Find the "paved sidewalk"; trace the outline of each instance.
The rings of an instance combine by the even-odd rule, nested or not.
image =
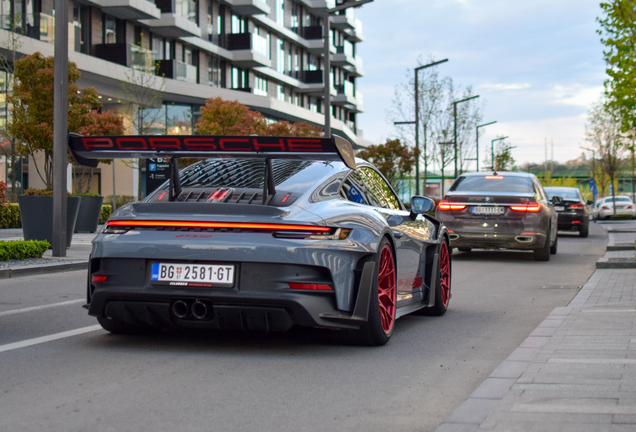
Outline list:
[[[636,431],[636,269],[598,269],[568,306],[555,309],[503,363],[437,428],[435,432],[512,431],[534,432]],[[602,224],[610,233],[610,243],[633,242],[633,233],[636,229],[636,221],[627,221],[620,224]]]
[[[66,257],[53,257],[51,248],[45,252],[42,258],[36,259],[0,261],[0,278],[16,277],[37,274],[42,274],[66,271],[81,270],[87,268],[87,264],[91,249],[91,241],[95,237],[96,233],[75,233],[72,240],[71,247],[66,249]],[[21,240],[23,239],[22,229],[0,229],[0,241]]]

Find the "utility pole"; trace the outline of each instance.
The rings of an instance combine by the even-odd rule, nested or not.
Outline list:
[[[66,168],[68,163],[67,154],[68,104],[68,0],[54,0],[56,13],[55,21],[54,70],[54,122],[53,151],[53,209],[52,232],[52,255],[58,257],[66,257],[67,217],[67,177]]]
[[[458,153],[457,130],[457,104],[475,99],[479,97],[478,95],[467,98],[453,102],[454,126],[454,156],[455,160],[454,163],[455,167],[454,173],[454,177],[457,178],[458,174]]]

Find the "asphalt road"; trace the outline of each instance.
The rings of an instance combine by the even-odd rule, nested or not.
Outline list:
[[[74,272],[0,281],[0,430],[5,431],[291,431],[432,431],[503,361],[554,308],[566,305],[594,271],[596,259],[603,255],[608,236],[593,223],[587,240],[568,233],[559,237],[559,253],[546,263],[534,262],[529,252],[479,252],[453,254],[453,296],[448,313],[442,317],[406,317],[399,320],[389,345],[378,348],[341,346],[328,332],[298,329],[284,334],[204,333],[169,332],[151,337],[128,337],[111,335],[94,327],[96,323],[81,307],[85,286],[85,272]]]

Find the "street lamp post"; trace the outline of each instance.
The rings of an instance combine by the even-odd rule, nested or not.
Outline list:
[[[441,192],[440,199],[444,199],[445,189],[444,191],[445,185],[445,172],[444,174],[445,163],[446,157],[445,159],[446,151],[445,146],[453,144],[453,142],[441,142],[438,144],[442,147],[440,147],[441,157]]]
[[[414,68],[415,79],[414,83],[415,113],[415,121],[394,122],[394,125],[415,124],[415,146],[417,150],[418,156],[416,160],[416,195],[420,195],[419,178],[419,113],[419,76],[418,72],[421,70],[438,65],[442,63],[448,62],[448,58],[443,60],[434,62]],[[424,159],[425,163],[424,167],[425,171],[424,176],[424,190],[426,190],[427,172],[427,164],[426,160],[427,156],[426,139],[426,133],[425,131],[424,142]]]
[[[503,140],[507,138],[509,138],[509,136],[507,136],[503,137],[497,138],[491,141],[491,162],[493,171],[497,171],[497,168],[495,164],[496,162],[495,154],[494,149],[494,142],[497,141]]]
[[[457,104],[475,99],[479,97],[478,95],[467,98],[453,102],[454,126],[454,157],[455,159],[454,164],[455,166],[454,175],[456,179],[458,175],[458,155],[457,132]]]
[[[483,127],[497,123],[497,121],[493,121],[491,122],[479,125],[476,128],[476,171],[479,172],[479,128]]]
[[[358,0],[342,4],[330,9],[326,9],[323,16],[324,20],[323,26],[324,38],[324,49],[323,53],[324,59],[324,69],[323,73],[324,87],[324,107],[325,115],[324,138],[331,138],[331,92],[330,71],[331,67],[330,56],[330,16],[338,12],[349,8],[362,6],[364,4],[372,2],[374,0]]]

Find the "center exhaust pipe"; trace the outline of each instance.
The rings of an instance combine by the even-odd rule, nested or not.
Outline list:
[[[194,303],[191,310],[194,317],[200,320],[205,318],[208,312],[208,309],[205,303],[202,302],[198,300],[194,302]]]
[[[178,318],[182,319],[186,317],[188,314],[188,310],[189,310],[188,306],[184,301],[178,300],[173,303],[172,307],[172,311],[174,315]]]

